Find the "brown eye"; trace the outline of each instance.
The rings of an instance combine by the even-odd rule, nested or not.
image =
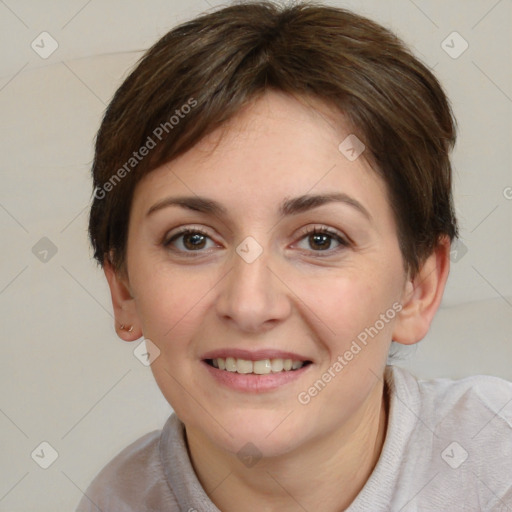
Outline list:
[[[195,250],[204,248],[206,241],[206,237],[199,233],[193,233],[191,234],[187,234],[183,236],[183,244],[187,249],[191,250]]]
[[[340,249],[349,246],[349,244],[341,235],[334,231],[333,231],[326,227],[322,228],[316,227],[308,230],[301,239],[298,246],[303,249],[318,253],[325,252],[331,254]]]
[[[196,229],[187,229],[175,234],[169,239],[163,243],[164,247],[180,252],[200,252],[201,250],[210,248],[215,245],[208,235]],[[209,240],[213,244],[209,246],[208,245]]]
[[[309,235],[308,240],[311,248],[315,250],[326,250],[330,248],[332,241],[332,236],[327,234],[319,233],[316,233]]]

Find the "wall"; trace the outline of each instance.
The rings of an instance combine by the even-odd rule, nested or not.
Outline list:
[[[119,340],[114,331],[110,295],[102,272],[94,266],[86,234],[91,185],[89,176],[94,136],[104,110],[115,89],[143,51],[177,23],[220,3],[201,1],[51,1],[0,2],[0,97],[1,155],[0,223],[2,231],[0,298],[3,331],[1,370],[0,429],[3,449],[0,478],[0,511],[72,511],[91,479],[112,456],[142,434],[161,427],[171,410],[155,385],[150,371],[133,356],[134,347]],[[456,205],[462,227],[460,252],[452,254],[452,270],[443,305],[426,339],[415,348],[407,350],[409,359],[399,362],[424,378],[443,376],[456,378],[475,373],[493,374],[512,380],[511,356],[512,296],[511,250],[512,246],[512,181],[511,164],[512,76],[511,3],[506,1],[460,0],[445,3],[440,0],[365,1],[329,1],[332,5],[351,7],[394,29],[437,74],[448,91],[459,123],[459,141],[454,156]],[[48,442],[59,455],[46,471],[36,463],[42,441]],[[54,43],[41,32],[48,32],[59,47],[48,57]],[[43,445],[47,458],[52,451]]]

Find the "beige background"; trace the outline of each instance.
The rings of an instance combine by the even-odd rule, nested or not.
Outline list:
[[[0,3],[0,141],[2,184],[0,191],[0,223],[2,234],[0,301],[2,324],[2,353],[0,373],[0,435],[2,450],[0,476],[0,511],[28,511],[53,512],[73,510],[91,479],[114,454],[141,435],[161,426],[171,411],[154,383],[150,371],[132,355],[136,344],[121,343],[114,332],[110,298],[103,274],[94,264],[86,233],[91,184],[89,176],[93,139],[107,102],[140,53],[177,23],[221,3],[210,0],[88,1],[82,0],[6,0]],[[511,122],[512,118],[512,2],[508,0],[399,0],[391,2],[369,1],[330,1],[332,5],[351,7],[394,29],[438,75],[452,100],[460,128],[458,145],[454,156],[456,199],[466,253],[455,257],[445,299],[428,337],[401,363],[423,377],[457,377],[484,372],[512,380],[512,274],[511,270],[512,224]],[[30,45],[45,30],[59,43],[55,52],[47,58],[40,57]],[[44,440],[59,454],[49,469],[42,469],[30,456],[42,463],[52,455]],[[455,59],[464,42],[469,48]]]

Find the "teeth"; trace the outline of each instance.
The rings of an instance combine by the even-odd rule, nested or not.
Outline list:
[[[271,364],[270,360],[266,359],[266,360],[255,361],[253,364],[253,372],[256,374],[267,374],[271,373]]]
[[[225,359],[225,369],[228,371],[232,372],[236,372],[237,370],[237,366],[235,358],[229,357]]]
[[[304,365],[304,361],[295,361],[291,359],[268,359],[253,361],[229,357],[227,358],[220,358],[212,359],[212,364],[214,367],[219,369],[242,374],[247,374],[252,373],[260,375],[300,369]]]
[[[248,360],[238,359],[236,361],[236,368],[238,373],[246,374],[254,372],[253,371],[253,362]]]
[[[283,370],[284,368],[284,361],[281,359],[272,359],[271,362],[271,368],[272,372],[279,372]]]

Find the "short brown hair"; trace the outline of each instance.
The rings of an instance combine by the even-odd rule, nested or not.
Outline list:
[[[453,207],[450,152],[455,143],[455,122],[449,102],[440,84],[426,66],[419,61],[394,34],[373,21],[344,9],[309,3],[281,6],[265,0],[229,6],[201,16],[174,28],[148,50],[114,95],[97,134],[93,167],[93,198],[89,222],[89,234],[96,259],[101,266],[107,255],[116,270],[126,272],[126,246],[130,208],[135,186],[146,174],[190,149],[204,137],[233,117],[252,101],[272,88],[299,98],[314,98],[343,113],[365,145],[365,156],[372,159],[375,171],[384,179],[398,228],[398,237],[405,267],[414,275],[422,262],[435,248],[441,236],[457,237],[457,225]]]

